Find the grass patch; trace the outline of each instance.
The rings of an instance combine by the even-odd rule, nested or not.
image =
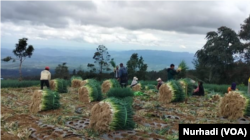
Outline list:
[[[18,88],[27,87],[36,86],[40,86],[40,80],[27,80],[23,81],[13,80],[1,80],[1,88]]]

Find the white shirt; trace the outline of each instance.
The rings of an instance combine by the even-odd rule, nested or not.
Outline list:
[[[134,85],[138,82],[135,80],[133,80],[131,84],[132,85]]]
[[[40,81],[41,80],[51,80],[51,73],[47,70],[43,70],[41,73]]]

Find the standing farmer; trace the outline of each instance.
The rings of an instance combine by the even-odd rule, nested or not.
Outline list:
[[[120,83],[121,87],[126,87],[128,83],[128,77],[127,70],[124,66],[123,68],[123,63],[120,63],[120,68],[118,74],[119,75],[118,79]]]
[[[41,80],[41,90],[43,90],[43,88],[44,82],[48,89],[50,88],[49,85],[49,80],[51,80],[51,74],[49,70],[49,67],[47,66],[46,65],[45,70],[44,69],[41,73],[40,82]]]
[[[174,76],[178,74],[179,74],[180,69],[179,71],[179,69],[175,70],[174,68],[175,66],[176,65],[172,64],[171,63],[170,68],[167,69],[167,81],[174,79]]]

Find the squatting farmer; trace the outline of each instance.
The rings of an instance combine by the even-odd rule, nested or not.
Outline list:
[[[160,86],[164,83],[161,78],[158,78],[156,81],[158,82],[157,86],[157,90],[159,90]]]
[[[41,73],[40,82],[41,80],[41,90],[43,90],[43,85],[45,84],[49,90],[50,86],[49,88],[49,80],[51,80],[51,74],[49,70],[49,67],[47,66],[46,65],[45,70],[44,69]]]

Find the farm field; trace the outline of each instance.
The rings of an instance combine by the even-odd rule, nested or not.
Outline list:
[[[36,113],[30,113],[29,108],[32,101],[32,97],[35,91],[40,89],[39,85],[35,84],[35,86],[18,88],[1,88],[1,140],[15,140],[19,139],[26,140],[55,139],[76,140],[88,139],[91,140],[126,140],[130,139],[137,140],[178,140],[178,125],[185,123],[205,124],[218,123],[246,123],[250,124],[250,117],[246,116],[235,120],[230,120],[217,115],[219,99],[214,97],[215,92],[205,89],[206,93],[205,97],[193,96],[189,97],[184,102],[180,102],[164,104],[159,104],[159,93],[154,90],[142,90],[145,96],[134,96],[132,105],[134,113],[133,118],[136,124],[135,128],[132,130],[128,130],[112,131],[104,133],[99,133],[93,130],[88,127],[90,121],[91,109],[97,102],[84,103],[79,101],[78,92],[78,88],[68,87],[67,93],[60,93],[60,108],[53,110],[43,111]]]

